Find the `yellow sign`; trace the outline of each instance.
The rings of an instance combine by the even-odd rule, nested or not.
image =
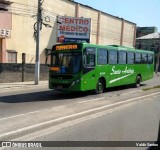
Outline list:
[[[50,70],[53,71],[59,71],[61,69],[58,67],[50,67]]]
[[[58,45],[56,46],[56,50],[69,50],[78,49],[78,45],[76,44],[72,45]]]

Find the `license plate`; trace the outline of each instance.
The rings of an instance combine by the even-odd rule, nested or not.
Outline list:
[[[62,89],[64,87],[62,85],[58,85],[57,88],[58,89]]]

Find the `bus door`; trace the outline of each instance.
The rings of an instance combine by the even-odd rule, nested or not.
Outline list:
[[[89,47],[85,48],[83,55],[83,75],[82,80],[83,78],[82,85],[83,90],[92,90],[96,88],[96,76],[95,72],[96,58],[95,60],[96,56],[95,58],[96,52],[96,48],[92,47]]]

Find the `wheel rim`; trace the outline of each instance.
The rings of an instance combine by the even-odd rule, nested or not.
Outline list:
[[[103,85],[100,81],[98,84],[97,91],[98,89],[98,93],[103,93]]]
[[[140,77],[137,77],[137,79],[136,86],[139,87],[140,87],[140,83],[141,81]]]

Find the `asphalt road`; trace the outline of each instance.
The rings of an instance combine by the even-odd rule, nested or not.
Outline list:
[[[157,140],[158,132],[160,117],[160,107],[159,94],[154,95],[147,97],[141,99],[144,99],[130,105],[116,109],[113,111],[106,112],[101,114],[92,114],[94,116],[83,119],[78,119],[71,123],[65,123],[65,126],[56,130],[54,128],[50,128],[43,131],[41,131],[37,134],[31,134],[21,139],[22,140],[24,139],[28,141],[92,141],[149,141],[153,141],[153,142]],[[62,147],[58,147],[44,148],[42,149],[66,150],[124,150],[145,150],[147,147],[136,147],[136,142],[134,147],[97,147],[95,148],[90,146],[93,143],[88,143],[90,147],[83,147],[83,142],[82,143],[82,147]],[[22,149],[20,148],[10,148],[9,150]],[[36,148],[27,148],[30,149],[38,149]],[[128,143],[124,142],[124,146]]]
[[[92,94],[91,92],[66,93],[49,90],[47,86],[38,87],[21,88],[11,89],[0,91],[0,133],[4,135],[6,133],[12,133],[12,130],[17,132],[19,128],[27,127],[24,129],[28,129],[27,126],[33,127],[38,124],[49,120],[64,119],[69,119],[59,125],[52,127],[46,129],[26,136],[18,139],[23,140],[73,140],[97,141],[106,140],[139,140],[156,140],[159,118],[160,120],[159,97],[160,90],[157,88],[146,91],[142,90],[160,84],[160,77],[157,76],[152,80],[144,82],[140,88],[132,88],[129,86],[124,86],[107,89],[105,93],[97,95]],[[73,120],[70,120],[71,116]]]
[[[142,89],[153,86],[159,84],[160,84],[160,77],[156,77],[152,80],[150,80],[143,83],[141,87],[137,89],[125,86],[107,89],[106,92],[100,95],[95,95],[91,93],[93,92],[86,92],[70,93],[66,93],[58,92],[53,90],[49,90],[47,86],[27,88],[20,88],[5,90],[0,91],[0,118],[10,117],[11,116],[15,115],[22,114],[39,110],[47,109],[68,104],[72,104],[72,103],[86,100],[90,100],[98,98],[105,97],[109,100],[112,97],[118,95],[128,94],[129,95],[133,95],[140,91]]]
[[[89,119],[80,123],[64,128],[58,131],[52,133],[52,130],[48,130],[48,134],[45,135],[31,140],[34,141],[150,141],[154,141],[153,142],[157,140],[158,132],[160,117],[160,106],[159,95],[157,95],[144,101],[117,111],[108,114],[108,113],[102,115],[93,119]],[[144,148],[139,148],[135,146],[134,148],[121,148],[122,150],[127,149],[125,150],[134,149],[146,149],[146,147]],[[109,149],[113,150],[118,148],[113,148],[103,147],[105,148],[93,148],[95,149],[102,149],[104,150]],[[83,149],[85,148],[75,148],[77,149],[75,150]],[[127,143],[124,142],[124,147]],[[83,147],[83,142],[82,143],[82,147]],[[63,149],[65,148],[60,148]],[[70,149],[72,148],[67,148]]]

